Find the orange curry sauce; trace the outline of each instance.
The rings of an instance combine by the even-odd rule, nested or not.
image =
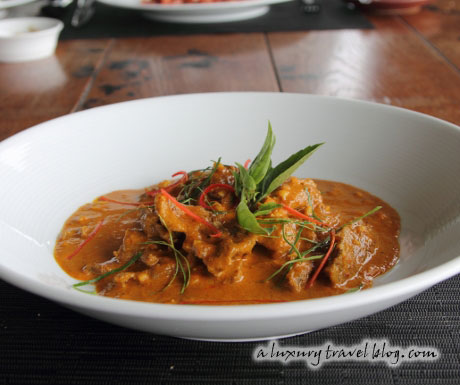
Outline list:
[[[300,179],[293,177],[273,193],[274,202],[287,204],[298,210],[318,217],[336,228],[368,212],[377,206],[383,206],[379,211],[337,232],[337,243],[328,261],[310,289],[306,283],[321,261],[301,262],[287,267],[272,279],[266,280],[287,261],[295,259],[296,255],[283,239],[279,227],[273,234],[273,238],[250,235],[244,230],[229,230],[224,235],[239,237],[232,245],[247,250],[228,259],[217,260],[223,239],[211,239],[209,229],[201,228],[202,238],[186,242],[180,226],[199,226],[190,218],[185,218],[168,202],[166,209],[179,216],[177,224],[164,213],[178,246],[190,262],[191,272],[188,287],[181,293],[183,278],[180,271],[171,283],[177,267],[171,248],[155,245],[144,253],[141,258],[124,271],[110,275],[95,284],[97,292],[101,295],[119,298],[162,303],[225,305],[292,301],[345,293],[351,289],[371,286],[373,278],[384,273],[394,266],[399,256],[399,242],[400,220],[396,211],[380,199],[364,191],[346,184],[328,181]],[[82,281],[89,280],[121,266],[150,238],[145,226],[150,226],[148,215],[154,215],[156,208],[146,208],[100,200],[96,200],[79,208],[65,223],[56,243],[55,257],[60,266],[71,276]],[[151,201],[159,198],[146,196],[144,190],[126,190],[107,193],[106,198],[122,202]],[[297,246],[301,252],[314,245],[305,239],[317,236],[307,229]],[[307,185],[316,190],[310,192],[315,202],[310,208],[305,197],[298,197]],[[74,251],[91,235],[102,219],[103,224],[95,236],[74,255]],[[274,217],[288,217],[289,213],[279,208]],[[287,237],[293,241],[295,230],[286,228]],[[197,206],[196,213],[210,215]],[[227,263],[233,264],[231,270],[222,265]],[[183,230],[190,239],[194,233]],[[324,248],[315,254],[326,254]]]

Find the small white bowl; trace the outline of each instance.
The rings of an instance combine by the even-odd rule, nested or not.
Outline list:
[[[36,60],[51,56],[55,51],[59,34],[63,28],[63,23],[59,20],[51,18],[41,17],[24,17],[20,18],[15,18],[0,20],[0,62],[16,62]]]

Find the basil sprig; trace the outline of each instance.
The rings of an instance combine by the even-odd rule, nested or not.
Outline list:
[[[283,206],[274,202],[268,202],[270,203],[266,203],[259,206],[256,212],[254,212],[255,217],[267,215],[271,213],[274,210]]]
[[[274,168],[270,168],[266,174],[260,186],[260,195],[259,200],[264,198],[280,186],[313,154],[313,152],[324,143],[319,143],[305,148],[292,155]]]
[[[246,202],[246,197],[242,196],[239,204],[238,205],[236,210],[237,214],[238,223],[239,223],[241,227],[248,231],[256,234],[265,235],[269,234],[268,230],[260,226],[259,222],[258,222],[256,217],[250,210]]]
[[[275,145],[276,139],[273,134],[271,124],[269,121],[268,126],[268,131],[263,145],[259,153],[256,157],[252,163],[249,168],[249,173],[257,184],[263,181],[264,178],[268,171],[271,167],[271,154]]]
[[[241,227],[253,233],[267,235],[272,229],[262,228],[257,220],[256,216],[266,215],[276,207],[259,208],[255,213],[256,204],[267,196],[286,181],[323,143],[316,144],[305,148],[295,153],[273,168],[272,163],[271,156],[276,140],[269,121],[267,134],[261,149],[247,171],[241,164],[236,163],[240,172],[234,172],[236,193],[240,198],[240,202],[237,208],[237,219]]]

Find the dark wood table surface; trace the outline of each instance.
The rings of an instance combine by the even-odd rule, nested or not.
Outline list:
[[[398,106],[425,113],[460,125],[460,0],[435,0],[420,13],[412,16],[369,17],[376,29],[368,30],[345,30],[151,37],[60,41],[54,57],[34,62],[11,64],[0,64],[0,141],[40,122],[78,111],[108,104],[141,98],[177,94],[216,91],[268,91],[319,94],[366,100]],[[455,354],[459,358],[458,342]],[[452,306],[459,306],[458,300]]]
[[[272,91],[320,94],[367,100],[399,106],[429,114],[460,125],[460,0],[437,0],[417,15],[402,17],[370,17],[376,29],[207,35],[60,41],[55,57],[39,61],[16,64],[0,64],[0,140],[38,123],[73,112],[107,104],[140,98],[176,94],[215,91]]]

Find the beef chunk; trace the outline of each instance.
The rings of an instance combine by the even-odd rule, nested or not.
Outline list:
[[[162,218],[166,225],[171,231],[183,233],[186,236],[181,247],[190,255],[196,255],[204,264],[207,268],[208,272],[221,280],[230,281],[237,281],[242,278],[241,271],[242,263],[245,258],[252,250],[256,242],[256,236],[240,230],[231,234],[224,230],[222,236],[218,238],[209,237],[210,231],[207,226],[201,224],[170,203],[167,199],[160,195],[156,199],[156,208],[157,212]],[[210,212],[198,206],[190,206],[189,209],[207,221],[211,221]]]
[[[198,222],[176,206],[167,198],[162,195],[157,195],[155,200],[156,212],[162,219],[166,227],[173,232],[181,232],[194,237],[201,238],[212,233],[210,229],[202,223]],[[210,212],[200,206],[187,206],[193,213],[207,221],[210,222]]]
[[[198,240],[193,242],[193,251],[204,263],[210,273],[221,280],[230,281],[238,281],[243,278],[241,270],[243,262],[252,251],[256,243],[256,236],[253,234],[240,233],[237,237],[224,237],[219,243],[211,244]]]
[[[140,222],[143,230],[149,239],[160,238],[168,241],[169,236],[167,231],[162,224],[154,208],[150,207],[146,207],[141,209]]]
[[[286,242],[282,236],[282,226],[277,226],[273,232],[272,231],[271,237],[259,236],[257,238],[257,243],[263,246],[271,252],[271,256],[277,263],[281,265],[289,259],[287,253],[291,250],[291,246]],[[294,243],[296,237],[297,229],[296,224],[292,223],[288,223],[284,225],[284,230],[286,238],[290,243]],[[270,215],[271,218],[275,218],[277,214],[272,212]]]
[[[139,249],[140,248],[139,243],[147,241],[145,234],[141,232],[134,230],[127,230],[125,233],[122,244],[118,250],[113,252],[114,257],[107,261],[102,263],[91,263],[85,266],[83,269],[92,273],[99,275],[107,272],[119,267],[125,263],[134,256]]]
[[[116,257],[119,262],[125,263],[133,257],[140,249],[140,244],[148,240],[147,239],[146,235],[142,232],[134,230],[126,230],[124,237],[123,242],[119,250],[114,252],[114,256]]]
[[[154,265],[144,270],[138,271],[123,271],[114,275],[113,281],[122,286],[126,287],[129,281],[135,281],[142,285],[147,285],[153,289],[151,290],[160,290],[166,286],[173,276],[176,268],[175,262],[170,258],[159,258]]]
[[[300,262],[295,264],[286,276],[288,285],[293,291],[299,292],[304,289],[309,277],[311,272],[313,268],[313,263],[310,261],[306,261],[304,262]]]
[[[326,223],[329,215],[329,209],[323,202],[322,195],[313,179],[301,179],[294,177],[290,177],[285,183],[272,193],[272,198],[276,203],[285,204],[292,208],[300,211],[307,215],[312,216],[314,212]]]
[[[368,227],[360,221],[341,230],[337,235],[337,246],[332,260],[325,270],[334,286],[340,288],[352,288],[366,283],[366,277],[360,274],[363,267],[377,251],[373,241],[371,240]]]
[[[292,177],[273,193],[271,197],[267,198],[263,203],[273,203],[284,204],[304,214],[311,216],[315,213],[321,213],[321,218],[327,222],[329,218],[329,211],[323,202],[321,193],[318,189],[314,181],[310,179],[300,179]],[[278,226],[271,235],[274,237],[258,237],[257,242],[272,252],[272,257],[276,262],[281,264],[285,262],[289,259],[287,254],[292,247],[282,238],[282,226]],[[293,244],[299,227],[294,223],[286,223],[284,227],[286,238]],[[269,214],[264,218],[286,218],[291,216],[284,208],[278,208]],[[317,241],[317,235],[313,229],[304,228],[302,232],[302,238]],[[304,250],[310,248],[313,244],[303,241],[296,245]]]

